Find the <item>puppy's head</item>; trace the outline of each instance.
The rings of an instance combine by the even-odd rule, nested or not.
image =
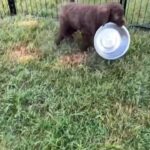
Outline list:
[[[110,3],[110,16],[109,20],[110,22],[114,22],[115,23],[119,26],[125,25],[124,14],[124,10],[121,4],[116,3],[112,3],[111,5]]]

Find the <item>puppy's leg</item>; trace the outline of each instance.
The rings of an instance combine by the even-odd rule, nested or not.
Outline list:
[[[64,38],[64,26],[60,25],[60,27],[57,39],[55,41],[56,45],[59,45],[60,43]]]
[[[89,25],[87,29],[83,29],[82,31],[83,43],[83,47],[82,47],[84,51],[85,49],[85,52],[88,48],[93,46],[93,41],[96,30],[96,25],[92,23],[90,26]]]
[[[66,36],[72,39],[73,39],[73,34],[77,31],[71,27],[68,27]]]
[[[82,49],[83,51],[87,51],[87,50],[92,44],[91,40],[92,42],[91,38],[91,34],[90,34],[86,32],[82,32],[82,36],[83,40]]]
[[[67,36],[68,25],[65,20],[65,18],[61,17],[60,20],[60,27],[58,37],[55,42],[58,46],[62,40]]]
[[[56,44],[59,45],[62,40],[66,38],[71,38],[69,39],[73,40],[73,33],[77,31],[76,30],[70,27],[66,26],[65,27],[63,26],[64,27],[61,26],[58,37],[56,41]]]

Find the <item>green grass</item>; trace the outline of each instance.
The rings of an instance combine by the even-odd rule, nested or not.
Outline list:
[[[16,0],[16,6],[17,14],[27,14],[39,16],[41,17],[48,16],[56,17],[57,16],[58,8],[58,4],[62,2],[58,2],[58,0],[34,0],[36,1],[30,0]],[[1,16],[5,16],[9,14],[10,13],[9,10],[8,4],[7,0],[2,0],[0,3],[0,14]],[[64,0],[65,3],[66,0]]]
[[[58,27],[58,22],[52,19],[38,19],[38,26],[32,27],[18,26],[19,21],[32,20],[31,17],[18,17],[14,18],[5,18],[0,25],[0,103],[0,149],[9,150],[36,150],[62,149],[95,150],[146,150],[150,149],[150,60],[150,45],[149,41],[150,33],[142,31],[136,31],[130,30],[131,38],[131,46],[126,56],[121,59],[112,62],[104,60],[94,52],[88,52],[87,61],[75,66],[70,66],[63,64],[59,64],[59,60],[63,55],[76,53],[79,49],[76,42],[70,43],[69,41],[65,41],[58,47],[55,46],[54,41]],[[18,61],[15,59],[10,60],[9,54],[13,57],[12,53],[18,49],[18,45],[23,46],[31,53],[36,53],[40,56],[34,59],[23,61]]]

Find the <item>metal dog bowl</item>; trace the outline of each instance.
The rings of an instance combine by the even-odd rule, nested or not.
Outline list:
[[[128,50],[130,43],[130,35],[126,27],[125,26],[119,27],[115,24],[110,22],[110,23],[105,24],[105,25],[100,27],[97,31],[94,37],[94,46],[98,54],[105,59],[112,60],[118,59],[119,58],[126,54],[126,53]]]

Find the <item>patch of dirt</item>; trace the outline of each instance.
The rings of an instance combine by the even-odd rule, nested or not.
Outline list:
[[[86,52],[80,53],[82,52],[79,52],[75,54],[61,56],[59,60],[59,63],[63,65],[68,65],[75,66],[85,63],[87,59],[87,53]]]
[[[19,46],[15,46],[12,50],[12,51],[8,53],[9,60],[13,61],[13,62],[15,61],[21,63],[26,63],[30,61],[31,60],[38,59],[40,55],[38,54],[38,50],[34,50],[33,52],[29,49],[28,49],[26,45],[17,45]]]
[[[20,21],[18,24],[18,26],[24,27],[33,28],[37,27],[39,23],[37,22],[39,21],[33,20],[29,20],[27,21]]]

